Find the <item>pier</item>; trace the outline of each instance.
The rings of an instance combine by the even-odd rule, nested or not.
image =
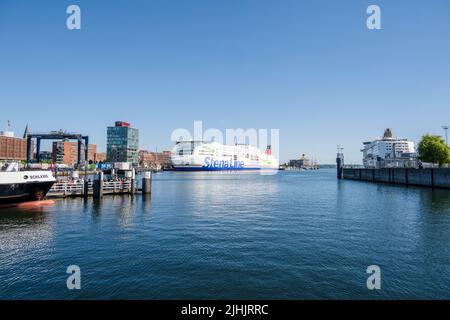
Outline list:
[[[87,181],[81,180],[76,182],[66,181],[59,181],[54,184],[47,194],[47,198],[70,197],[87,197],[92,196],[95,198],[101,198],[105,195],[130,194],[140,193],[143,194],[151,194],[151,188],[152,176],[151,172],[145,172],[142,181],[142,188],[138,189],[136,179],[132,179],[108,181],[103,181],[103,172],[96,174],[94,181]]]
[[[85,195],[85,184],[82,180],[81,182],[61,182],[55,183],[49,191],[46,197],[77,197],[77,196],[81,197]],[[136,182],[127,181],[119,183],[118,181],[113,181],[109,182],[105,181],[103,184],[102,190],[103,194],[131,194],[131,184]],[[94,194],[94,182],[88,182],[87,195],[92,197]]]

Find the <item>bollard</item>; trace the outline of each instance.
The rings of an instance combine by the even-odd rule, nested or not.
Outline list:
[[[152,174],[152,172],[151,171],[147,171],[144,173],[144,177],[142,179],[142,194],[150,194],[151,192]]]
[[[93,194],[94,198],[102,198],[103,196],[103,172],[99,172],[95,177],[93,184]]]

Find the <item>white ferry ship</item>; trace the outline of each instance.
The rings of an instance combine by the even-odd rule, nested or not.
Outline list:
[[[172,152],[171,159],[175,170],[182,171],[220,171],[226,170],[230,171],[239,170],[279,170],[279,160],[272,155],[270,146],[263,152],[257,148],[247,144],[225,145],[215,142],[206,143],[199,141],[182,141],[177,143]]]
[[[55,182],[55,178],[50,170],[32,171],[20,171],[17,164],[7,164],[4,168],[0,168],[0,205],[24,202],[31,201],[42,200]]]

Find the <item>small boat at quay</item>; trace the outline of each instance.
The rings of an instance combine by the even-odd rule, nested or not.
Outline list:
[[[0,168],[0,206],[15,204],[31,201],[40,201],[44,199],[47,193],[55,182],[56,181],[51,170],[41,170],[37,171],[29,170],[21,171],[17,163],[9,163]]]

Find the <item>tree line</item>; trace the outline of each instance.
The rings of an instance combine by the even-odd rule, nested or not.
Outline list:
[[[430,163],[437,164],[441,167],[446,164],[450,163],[450,149],[445,140],[441,137],[436,135],[432,135],[426,134],[422,138],[418,145],[418,153],[420,161]]]

